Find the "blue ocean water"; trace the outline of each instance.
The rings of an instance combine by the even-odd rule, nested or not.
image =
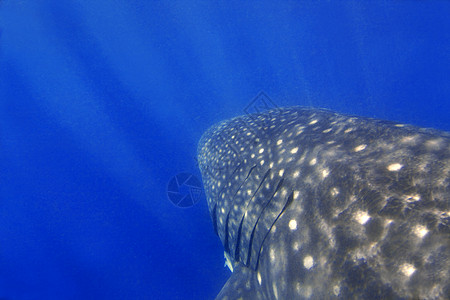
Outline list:
[[[191,207],[181,208],[169,201],[167,190],[170,179],[181,172],[199,177],[195,159],[197,142],[204,131],[215,122],[245,113],[246,106],[262,92],[277,106],[302,105],[332,109],[344,113],[380,118],[450,131],[450,1],[382,1],[292,2],[264,1],[256,3],[228,2],[76,1],[4,1],[0,2],[0,299],[213,299],[231,274],[224,266],[222,245],[214,233],[204,198]]]

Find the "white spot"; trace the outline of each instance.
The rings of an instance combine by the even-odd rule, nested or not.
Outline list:
[[[397,124],[394,126],[399,127],[401,127],[399,128],[406,126],[403,124]]]
[[[428,140],[425,144],[426,147],[430,150],[438,150],[442,148],[443,140],[441,139],[435,139],[433,140]]]
[[[300,172],[299,171],[295,171],[293,174],[294,179],[295,178],[299,177]]]
[[[420,199],[420,195],[416,194],[414,195],[408,195],[405,197],[405,201],[409,203],[419,201]]]
[[[252,286],[252,285],[250,281],[251,280],[247,280],[245,284],[245,286],[246,290],[250,290]]]
[[[353,129],[354,128],[349,128],[347,129],[343,132],[347,133],[351,132]]]
[[[312,166],[316,164],[317,163],[317,159],[315,158],[311,160],[309,164]]]
[[[290,151],[293,155],[294,154],[298,152],[298,147],[294,147],[296,148],[294,148]]]
[[[284,140],[280,139],[277,141],[277,145],[281,145],[283,141]]]
[[[274,163],[272,161],[269,165],[269,169],[270,167],[272,169],[274,165]]]
[[[306,298],[310,298],[312,294],[312,288],[311,286],[307,286],[304,288],[304,292],[303,294]]]
[[[262,284],[262,280],[260,272],[257,272],[257,279],[260,286]]]
[[[332,129],[333,128],[329,128],[324,130],[323,129],[323,133],[327,133],[331,131]]]
[[[282,177],[284,173],[284,169],[280,169],[279,174],[280,177]]]
[[[247,191],[248,196],[249,195],[253,194],[252,193],[252,192],[249,188]]]
[[[272,247],[270,250],[270,259],[273,263],[275,260],[275,251]]]
[[[415,271],[416,270],[413,265],[412,265],[408,263],[405,263],[400,266],[400,270],[405,276],[410,277]]]
[[[255,154],[253,152],[251,155],[251,158],[254,158],[255,156]]]
[[[371,217],[366,213],[368,212],[358,211],[357,211],[355,215],[355,220],[362,225],[364,225]]]
[[[308,124],[311,125],[315,124],[319,121],[317,119],[313,120]]]
[[[264,148],[261,148],[259,151],[260,155],[261,154],[264,152]]]
[[[275,299],[278,299],[278,294],[277,289],[276,282],[273,282],[272,286],[273,290],[273,293],[275,297]]]
[[[428,232],[428,230],[425,226],[421,225],[416,225],[418,226],[415,226],[413,230],[414,234],[416,234],[419,238],[423,238]]]
[[[298,251],[300,248],[300,244],[298,242],[294,242],[292,247],[294,251]]]
[[[355,152],[357,152],[361,151],[365,149],[367,145],[363,144],[362,145],[356,146],[354,149]]]
[[[398,163],[393,163],[395,164],[391,164],[386,168],[390,171],[398,171],[404,166]]]
[[[289,224],[289,228],[293,231],[297,230],[297,221],[295,219],[291,219],[293,220],[290,220]]]
[[[337,187],[333,187],[331,190],[331,195],[333,196],[337,196],[339,193],[339,189]]]
[[[411,144],[415,144],[415,143],[417,139],[417,137],[415,136],[405,136],[407,137],[403,137],[401,140],[402,143]]]
[[[333,288],[333,293],[335,296],[339,296],[340,292],[340,287],[339,285],[335,285]]]
[[[300,195],[299,191],[294,191],[293,193],[293,197],[294,199],[298,199],[299,195]]]
[[[324,169],[322,172],[322,177],[325,178],[329,175],[329,170],[328,169]]]
[[[303,259],[303,264],[306,269],[311,269],[313,267],[314,261],[312,256],[308,255]]]
[[[264,160],[261,160],[260,163],[262,166],[264,164]]]

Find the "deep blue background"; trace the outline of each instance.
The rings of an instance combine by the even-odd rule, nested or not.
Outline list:
[[[176,208],[166,197],[166,185],[170,178],[180,172],[198,173],[195,163],[196,145],[202,133],[213,123],[239,114],[258,92],[265,91],[278,106],[303,105],[333,109],[341,112],[393,120],[450,131],[450,1],[429,1],[343,2],[315,4],[308,2],[212,3],[129,1],[11,1],[0,1],[0,297],[12,299],[212,299],[230,274],[223,266],[222,247],[212,228],[205,201],[187,209]]]

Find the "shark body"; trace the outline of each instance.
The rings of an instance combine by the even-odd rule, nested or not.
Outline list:
[[[199,144],[198,159],[214,229],[222,242],[232,274],[216,299],[411,299],[446,299],[450,294],[450,138],[448,133],[390,122],[344,115],[321,109],[292,107],[239,117],[215,125],[204,134]]]

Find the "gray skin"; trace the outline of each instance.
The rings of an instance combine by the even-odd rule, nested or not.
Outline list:
[[[234,118],[212,127],[202,136],[198,150],[198,159],[214,229],[223,243],[228,264],[234,271],[216,299],[330,299],[334,298],[385,299],[448,299],[450,293],[450,137],[448,133],[384,121],[338,114],[327,110],[293,107]]]

